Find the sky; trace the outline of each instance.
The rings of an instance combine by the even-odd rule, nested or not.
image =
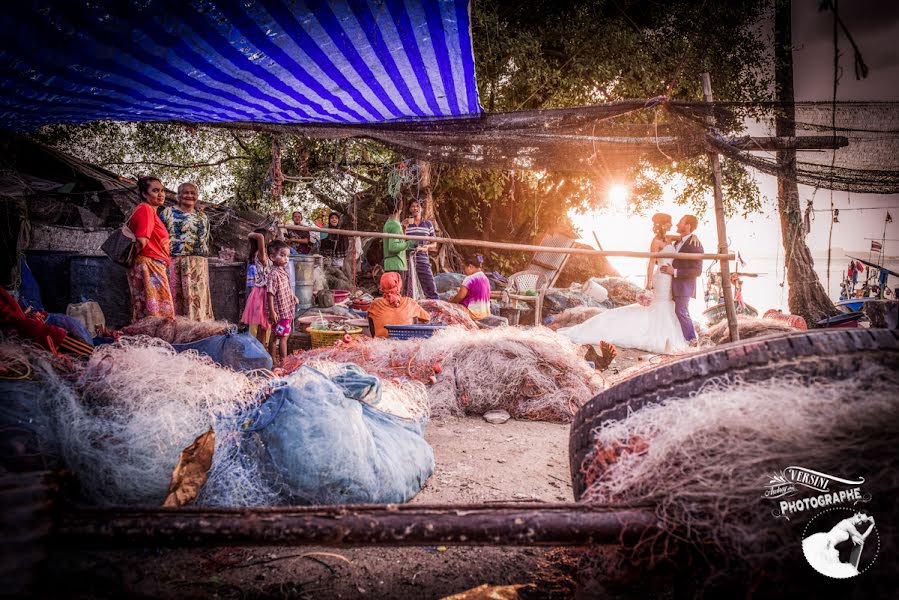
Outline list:
[[[868,78],[855,81],[850,43],[840,34],[842,75],[837,100],[899,100],[899,1],[854,0],[840,3],[840,15],[859,47],[870,70]],[[886,238],[885,255],[899,257],[899,195],[852,194],[799,186],[801,207],[811,198],[816,209],[829,209],[832,195],[834,206],[842,210],[832,232],[832,246],[836,249],[831,264],[831,292],[838,290],[840,273],[848,262],[839,249],[868,258],[869,238]],[[778,285],[783,281],[783,260],[779,216],[776,209],[776,178],[767,175],[756,174],[761,194],[767,199],[762,212],[745,218],[738,216],[727,219],[727,229],[731,250],[739,250],[749,269],[768,274],[744,284],[744,294],[748,302],[760,308],[786,308],[786,291]],[[832,99],[833,73],[832,16],[817,10],[818,0],[793,0],[794,83],[796,100],[828,100]],[[607,209],[587,215],[571,214],[572,219],[582,234],[582,242],[596,246],[591,232],[596,231],[604,249],[647,250],[651,238],[650,215],[630,215],[620,190]],[[818,276],[826,282],[826,258],[830,228],[829,212],[816,212],[807,243],[812,251]],[[713,210],[699,216],[701,222],[697,233],[708,252],[717,249],[717,237]],[[624,274],[645,274],[645,262],[632,259],[614,259],[610,262]],[[666,190],[665,200],[656,210],[674,215],[675,223],[686,210],[674,203],[675,190]],[[885,225],[886,211],[891,213],[894,222]],[[899,285],[899,281],[891,277],[890,287]],[[869,207],[873,210],[847,210]]]

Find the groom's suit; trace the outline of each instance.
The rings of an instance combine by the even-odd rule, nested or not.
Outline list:
[[[702,260],[673,259],[672,266],[674,272],[672,284],[672,294],[675,304],[675,310],[685,338],[690,342],[697,337],[688,309],[690,298],[695,297],[696,287],[696,280],[702,272]],[[704,254],[704,248],[696,236],[692,234],[685,238],[676,246],[676,250],[681,253]]]

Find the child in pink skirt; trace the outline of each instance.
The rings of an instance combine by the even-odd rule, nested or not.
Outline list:
[[[248,259],[248,287],[252,283],[247,296],[246,305],[241,318],[241,322],[256,328],[256,338],[265,346],[271,325],[267,317],[266,302],[266,291],[268,278],[272,265],[269,259],[266,248],[270,238],[270,233],[264,229],[258,229],[248,235],[251,247]]]

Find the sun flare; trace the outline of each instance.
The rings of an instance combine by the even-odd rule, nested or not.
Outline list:
[[[623,185],[614,185],[609,188],[608,197],[610,207],[619,211],[623,211],[626,207],[629,194],[629,191],[627,187]]]

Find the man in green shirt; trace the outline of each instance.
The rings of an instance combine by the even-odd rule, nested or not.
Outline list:
[[[405,240],[390,238],[383,238],[384,272],[399,272],[405,285],[407,268],[407,251],[417,246],[419,242],[411,240]],[[403,229],[399,219],[402,212],[402,203],[398,198],[394,204],[394,212],[390,215],[383,228],[383,233],[403,235]]]

